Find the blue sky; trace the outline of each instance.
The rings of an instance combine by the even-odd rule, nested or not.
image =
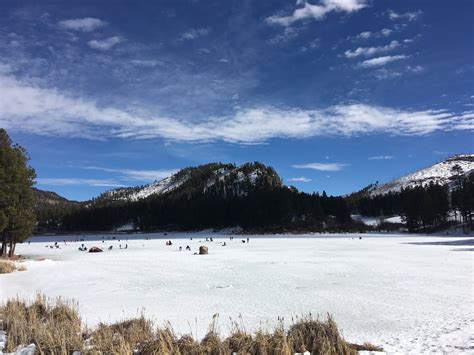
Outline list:
[[[334,0],[288,1],[219,0],[129,1],[31,1],[3,0],[0,4],[0,126],[7,129],[12,138],[28,150],[32,166],[37,170],[39,188],[55,191],[70,199],[84,200],[117,186],[141,185],[166,176],[181,168],[214,161],[241,163],[248,161],[260,161],[276,168],[285,182],[305,191],[326,191],[332,194],[350,193],[376,181],[384,182],[457,153],[472,153],[474,149],[474,35],[473,24],[474,2]]]

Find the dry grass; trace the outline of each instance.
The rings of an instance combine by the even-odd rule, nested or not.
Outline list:
[[[143,316],[112,324],[100,324],[95,329],[89,330],[83,327],[77,309],[77,304],[59,299],[52,301],[39,294],[33,302],[16,299],[9,300],[0,307],[0,319],[3,319],[3,328],[7,333],[7,351],[12,351],[19,345],[37,344],[37,354],[69,354],[76,349],[83,354],[131,354],[150,355],[183,354],[198,355],[202,354],[213,355],[235,354],[288,355],[308,351],[312,354],[354,355],[359,350],[382,350],[368,343],[361,345],[347,343],[342,337],[335,323],[329,315],[325,321],[315,320],[309,316],[292,324],[286,331],[282,320],[272,332],[258,331],[253,334],[246,331],[242,325],[234,322],[229,336],[223,340],[220,336],[217,327],[218,315],[214,315],[213,320],[205,337],[200,342],[190,335],[177,336],[169,323],[162,327],[157,327]]]
[[[0,260],[0,274],[5,274],[14,272],[16,269],[16,267],[14,263],[6,260]]]
[[[82,350],[83,346],[83,340],[81,336],[81,320],[78,313],[76,304],[58,299],[54,302],[39,294],[33,302],[27,302],[17,299],[10,300],[0,307],[0,318],[3,319],[3,327],[7,334],[7,342],[6,351],[12,351],[19,345],[27,345],[31,343],[35,343],[39,354],[68,354],[70,350]]]
[[[292,348],[296,351],[301,353],[308,351],[312,354],[351,354],[356,353],[343,339],[339,332],[336,324],[329,314],[326,321],[313,320],[310,316],[292,325],[288,331],[288,338]]]
[[[349,346],[354,349],[358,351],[364,351],[362,350],[369,351],[377,351],[382,352],[383,350],[383,348],[379,346],[376,346],[370,343],[366,342],[365,343],[361,345],[357,344],[348,343]]]

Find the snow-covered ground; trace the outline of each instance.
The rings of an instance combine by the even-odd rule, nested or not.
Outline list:
[[[62,238],[69,240],[80,237],[37,238],[29,245],[25,243],[17,247],[17,252],[31,259],[25,262],[27,271],[0,276],[0,300],[19,295],[32,297],[39,291],[51,297],[62,296],[79,300],[81,314],[88,325],[124,319],[142,313],[160,323],[169,320],[179,333],[191,332],[200,338],[204,335],[214,314],[219,313],[221,333],[229,331],[229,317],[238,320],[241,315],[247,330],[273,327],[280,315],[288,325],[295,316],[332,313],[348,341],[357,342],[369,341],[382,347],[389,352],[414,353],[474,353],[474,250],[472,238],[431,237],[407,235],[358,235],[250,237],[250,243],[241,243],[244,237],[236,235],[231,242],[228,236],[206,233],[182,234],[170,233],[166,235],[116,235],[122,240],[91,240],[63,243]],[[96,245],[105,249],[113,244],[113,250],[95,254],[77,251],[82,242],[88,247]],[[454,240],[465,240],[454,245],[416,245],[408,243],[425,242],[450,242]],[[208,245],[210,254],[203,256],[193,255],[199,245]],[[60,241],[60,249],[50,249],[51,241]],[[173,240],[173,246],[166,246],[164,238]],[[213,236],[214,242],[204,242],[206,236]],[[192,252],[183,250],[187,245],[191,246]],[[127,249],[118,249],[120,245],[128,245]],[[228,246],[220,246],[224,240]]]

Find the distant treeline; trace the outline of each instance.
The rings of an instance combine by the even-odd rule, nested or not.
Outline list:
[[[283,186],[278,176],[273,169],[257,163],[243,165],[239,170],[247,174],[257,169],[266,172],[251,182],[247,179],[240,179],[238,174],[234,173],[224,180],[216,179],[213,185],[208,183],[213,170],[233,167],[229,165],[209,164],[195,168],[183,169],[177,176],[177,180],[185,175],[189,177],[180,187],[170,192],[138,200],[127,198],[134,189],[123,189],[104,194],[93,200],[82,203],[74,203],[37,190],[39,202],[55,200],[55,204],[37,204],[37,232],[111,231],[129,224],[139,231],[215,229],[239,226],[245,230],[254,232],[363,231],[372,228],[352,221],[351,214],[359,214],[367,216],[382,216],[401,215],[410,231],[431,231],[444,228],[451,222],[448,215],[455,215],[457,220],[472,228],[472,214],[474,207],[474,173],[467,177],[460,175],[454,179],[449,187],[435,184],[404,189],[400,192],[371,196],[374,185],[346,197],[334,197],[315,193],[311,194],[300,192],[294,188]],[[384,229],[397,229],[404,226],[385,223]]]
[[[351,210],[365,216],[381,216],[400,215],[404,217],[407,228],[411,231],[428,231],[438,229],[447,225],[450,211],[455,215],[459,214],[459,218],[464,223],[472,228],[472,215],[474,208],[474,172],[465,177],[459,177],[454,180],[450,189],[446,186],[442,186],[432,183],[426,187],[419,186],[403,189],[399,192],[392,192],[381,195],[371,196],[367,193],[348,197],[347,200]]]
[[[86,231],[111,230],[125,224],[130,223],[140,230],[178,229],[184,230],[238,226],[248,229],[275,227],[310,226],[314,229],[323,229],[329,226],[336,227],[351,223],[350,210],[342,197],[330,197],[324,195],[302,193],[283,187],[269,189],[261,189],[252,191],[245,196],[224,197],[210,193],[196,195],[189,198],[185,196],[176,197],[171,194],[133,202],[116,202],[98,206],[77,208],[62,217],[60,222],[62,231]]]

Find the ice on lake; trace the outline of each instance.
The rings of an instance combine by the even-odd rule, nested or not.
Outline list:
[[[160,324],[168,320],[179,333],[192,333],[200,338],[205,334],[214,314],[218,313],[221,334],[228,333],[231,323],[229,318],[242,322],[248,330],[271,329],[282,316],[287,326],[296,318],[310,313],[314,316],[332,314],[347,340],[354,342],[370,342],[382,346],[389,352],[429,352],[468,353],[474,351],[474,254],[467,238],[454,238],[467,242],[453,245],[435,244],[414,245],[409,243],[449,241],[453,238],[398,235],[360,235],[251,237],[249,243],[242,243],[243,236],[235,236],[232,241],[225,235],[199,233],[191,234],[170,233],[166,235],[117,235],[114,241],[109,234],[102,244],[102,236],[78,236],[33,238],[31,244],[18,245],[17,252],[30,259],[26,261],[27,271],[0,276],[0,300],[17,295],[32,297],[39,291],[51,297],[61,296],[79,301],[81,315],[88,325],[125,319],[143,313]],[[89,248],[95,245],[104,248],[104,252],[95,254],[77,251],[82,243]],[[209,247],[209,255],[193,255],[201,244]],[[48,248],[57,240],[61,249]],[[166,246],[163,238],[171,239],[174,245]],[[71,242],[75,238],[87,238],[84,242]],[[214,242],[205,242],[206,236],[213,236]],[[192,252],[184,250],[188,244]]]

